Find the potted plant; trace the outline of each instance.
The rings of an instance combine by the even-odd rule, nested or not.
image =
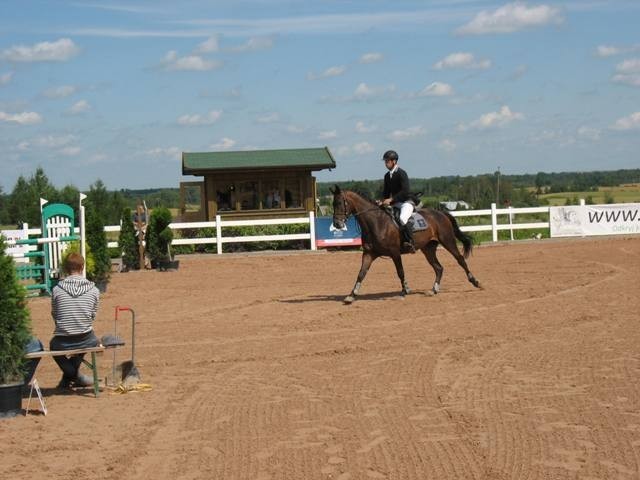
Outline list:
[[[147,249],[152,261],[152,265],[162,271],[170,269],[177,269],[179,264],[177,260],[174,260],[171,250],[171,243],[173,239],[173,233],[169,226],[172,220],[172,215],[169,209],[164,207],[154,209],[151,213],[147,233]]]
[[[25,347],[30,339],[30,315],[26,303],[25,289],[19,282],[16,275],[13,259],[5,253],[5,239],[0,235],[0,418],[14,416],[21,411],[22,395],[22,390],[24,382],[24,361]]]

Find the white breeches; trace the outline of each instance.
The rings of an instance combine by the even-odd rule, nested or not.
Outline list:
[[[412,214],[414,209],[414,205],[409,202],[399,203],[399,202],[394,205],[400,209],[400,220],[404,226]]]

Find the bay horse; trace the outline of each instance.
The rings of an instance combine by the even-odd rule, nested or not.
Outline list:
[[[361,267],[355,284],[351,292],[343,301],[348,304],[353,302],[372,263],[377,258],[383,256],[389,257],[393,260],[402,288],[401,294],[403,297],[411,292],[405,279],[401,256],[405,252],[401,250],[402,235],[389,212],[375,203],[349,190],[342,190],[335,184],[335,188],[330,190],[333,195],[333,227],[344,230],[348,216],[353,215],[361,229],[363,253]],[[472,238],[461,231],[455,218],[450,213],[429,208],[417,210],[427,222],[426,230],[416,231],[413,236],[416,251],[420,249],[435,272],[435,281],[429,294],[434,295],[440,291],[440,284],[444,270],[436,256],[436,250],[439,243],[450,252],[464,270],[468,280],[477,288],[481,288],[480,284],[470,271],[465,260],[472,251]],[[456,238],[463,244],[463,254],[461,254],[456,243]]]

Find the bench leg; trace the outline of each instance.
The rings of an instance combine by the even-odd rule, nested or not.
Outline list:
[[[94,393],[95,397],[98,397],[99,391],[99,384],[97,364],[97,358],[95,352],[91,352],[91,363],[83,359],[83,363],[91,369],[93,375]]]

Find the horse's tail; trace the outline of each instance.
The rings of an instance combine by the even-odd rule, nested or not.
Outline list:
[[[463,252],[464,258],[468,258],[472,251],[473,247],[473,242],[471,237],[460,230],[459,226],[455,217],[446,211],[442,211],[450,220],[453,228],[455,237],[463,244]]]

